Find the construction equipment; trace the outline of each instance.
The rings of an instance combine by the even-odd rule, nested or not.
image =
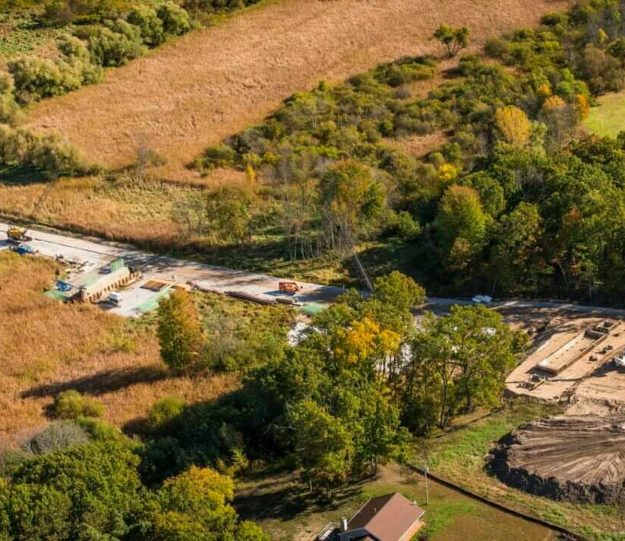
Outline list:
[[[279,284],[279,291],[285,293],[293,295],[300,291],[300,286],[296,282],[292,281],[280,281]]]
[[[11,226],[7,231],[7,242],[14,244],[19,244],[25,242],[31,241],[33,238],[27,235],[27,230],[16,226]]]
[[[611,360],[616,368],[625,368],[625,354],[621,354],[621,355],[615,357]]]
[[[526,381],[519,383],[519,387],[524,388],[530,391],[534,390],[545,382],[546,378],[533,374],[535,375],[529,375]]]

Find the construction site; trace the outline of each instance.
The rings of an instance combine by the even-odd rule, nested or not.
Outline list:
[[[34,256],[53,258],[65,267],[65,272],[58,276],[54,286],[44,294],[63,302],[77,302],[93,304],[112,313],[126,317],[139,317],[157,308],[159,301],[176,289],[192,289],[224,295],[263,305],[285,304],[293,306],[305,314],[311,315],[327,307],[343,292],[342,288],[278,279],[270,276],[235,270],[143,252],[127,246],[66,236],[40,231],[28,231],[23,228],[0,223],[0,250],[11,250],[25,257]]]
[[[613,504],[625,502],[625,417],[604,417],[587,415],[583,416],[559,416],[548,419],[534,421],[515,430],[498,442],[490,457],[489,470],[507,484],[535,494],[555,499],[587,503]]]
[[[532,493],[558,500],[588,503],[625,503],[625,365],[625,322],[621,319],[623,311],[603,309],[600,314],[590,309],[587,313],[561,311],[549,318],[535,331],[533,347],[526,359],[506,379],[506,395],[520,396],[543,402],[558,403],[564,408],[564,415],[534,421],[513,431],[498,442],[492,451],[488,465],[489,470],[507,484]]]
[[[622,409],[625,413],[625,364],[622,360],[625,350],[625,324],[621,319],[576,315],[552,319],[550,325],[540,335],[535,337],[535,345],[528,356],[506,379],[506,393],[512,396],[526,396],[538,400],[565,403],[571,408],[577,408],[578,413],[595,413],[599,410],[617,412]],[[590,411],[582,411],[584,407]]]

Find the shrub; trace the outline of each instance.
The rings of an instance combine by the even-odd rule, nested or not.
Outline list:
[[[111,441],[123,442],[125,437],[119,428],[106,422],[101,419],[92,417],[81,417],[74,422],[84,430],[92,441],[100,442]]]
[[[425,58],[420,58],[412,59],[413,58],[383,65],[375,69],[373,73],[376,80],[391,87],[397,87],[418,80],[427,80],[432,78],[436,72],[436,64],[433,60]]]
[[[421,233],[421,229],[419,223],[411,216],[409,212],[403,211],[397,213],[394,225],[399,237],[407,241],[415,240]]]
[[[77,419],[83,417],[100,417],[103,413],[104,409],[102,404],[95,400],[84,397],[76,390],[69,390],[61,393],[56,397],[53,405],[53,409],[56,416],[63,419]]]
[[[181,414],[185,406],[185,401],[179,397],[169,396],[160,399],[153,404],[148,414],[148,424],[151,430],[155,431],[169,424]]]
[[[184,0],[183,5],[185,9],[195,12],[199,12],[201,11],[211,13],[215,13],[239,9],[256,3],[260,0]]]
[[[59,38],[57,45],[61,53],[65,58],[67,63],[74,71],[80,79],[81,84],[93,84],[98,82],[102,79],[103,71],[99,65],[93,63],[90,52],[85,43],[80,38],[65,34]]]
[[[555,13],[548,13],[544,15],[541,19],[541,23],[547,26],[557,26],[561,24],[565,24],[568,18],[566,13],[553,12]]]
[[[162,21],[155,10],[146,6],[136,6],[129,13],[127,19],[129,23],[138,27],[144,44],[150,47],[154,47],[164,42],[166,38],[165,32]]]
[[[88,174],[95,171],[96,167],[89,165],[78,151],[68,143],[55,136],[37,136],[24,129],[12,129],[7,126],[0,126],[0,164],[12,167],[20,166],[32,168],[41,172],[48,178],[52,179],[62,176],[76,176]]]
[[[52,179],[62,176],[81,176],[89,173],[93,171],[93,167],[89,166],[76,148],[55,136],[46,136],[35,139],[35,144],[32,146],[25,159],[25,164],[44,173],[46,177]]]
[[[185,10],[173,2],[169,1],[159,6],[157,14],[162,23],[165,32],[172,35],[181,35],[187,32],[191,29],[191,21],[189,15],[186,10]]]
[[[233,165],[236,158],[236,153],[233,148],[224,144],[220,144],[206,150],[204,155],[205,163],[209,168],[214,167],[227,167]]]
[[[128,61],[136,58],[142,55],[145,51],[139,28],[122,20],[118,20],[108,24],[108,26],[99,28],[89,37],[89,47],[93,60],[98,64],[105,67],[109,67],[125,65]]]
[[[6,165],[11,167],[23,164],[35,140],[35,136],[23,129],[12,129],[7,126],[0,126],[0,165]]]
[[[434,32],[433,37],[441,43],[444,47],[448,57],[454,57],[459,51],[468,47],[469,41],[469,31],[467,27],[463,27],[455,29],[446,25],[440,25]]]
[[[59,61],[55,62],[50,60],[32,57],[24,57],[8,63],[8,70],[12,74],[15,85],[15,98],[19,103],[26,104],[45,98],[64,94],[81,86],[81,79],[67,63]]]
[[[58,421],[52,423],[24,444],[24,449],[30,453],[40,455],[67,448],[73,445],[86,443],[90,440],[88,433],[72,421]]]
[[[4,72],[0,72],[0,123],[10,123],[15,119],[18,109],[17,105],[14,98],[14,93],[15,85],[12,76],[8,73]]]

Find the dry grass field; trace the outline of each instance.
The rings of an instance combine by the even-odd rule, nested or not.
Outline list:
[[[138,182],[127,179],[114,183],[96,177],[77,179],[64,179],[44,184],[0,185],[0,213],[9,216],[17,216],[43,224],[52,224],[107,238],[140,242],[170,242],[180,234],[180,226],[171,219],[172,206],[187,193],[184,187],[173,186],[144,181]]]
[[[58,267],[54,262],[40,258],[21,257],[4,250],[0,255],[0,393],[0,444],[15,445],[47,423],[46,410],[57,393],[68,388],[74,388],[95,397],[105,405],[107,420],[121,426],[143,416],[156,399],[169,395],[180,396],[191,402],[213,398],[237,386],[238,378],[232,375],[203,378],[168,378],[159,359],[158,346],[153,332],[141,328],[129,329],[125,321],[90,306],[78,305],[63,305],[42,295],[45,286],[53,280]]]
[[[103,84],[84,88],[77,92],[41,103],[30,112],[27,124],[41,131],[63,133],[92,160],[114,167],[133,162],[138,147],[146,146],[157,151],[169,161],[159,174],[171,180],[193,180],[193,174],[183,167],[206,147],[264,118],[293,92],[312,87],[320,80],[342,80],[377,64],[404,56],[436,52],[437,46],[429,38],[437,24],[467,25],[472,32],[474,48],[483,43],[484,39],[521,26],[535,24],[543,13],[565,8],[569,0],[444,0],[335,0],[282,0],[244,11],[215,27],[197,31],[166,45],[123,68],[110,71]]]

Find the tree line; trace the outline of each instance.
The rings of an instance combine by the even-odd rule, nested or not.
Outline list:
[[[234,482],[232,478],[211,468],[190,467],[156,486],[146,484],[142,478],[142,443],[123,435],[120,430],[100,420],[104,408],[96,401],[83,397],[75,391],[65,391],[57,397],[53,406],[53,413],[58,419],[26,441],[19,450],[4,451],[2,456],[0,486],[0,539],[8,541],[19,539],[38,539],[72,541],[84,540],[173,541],[268,541],[269,537],[254,523],[240,520],[231,504],[234,496]]]

